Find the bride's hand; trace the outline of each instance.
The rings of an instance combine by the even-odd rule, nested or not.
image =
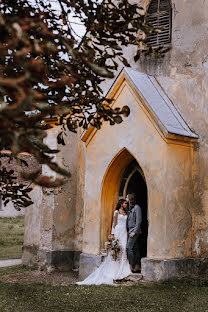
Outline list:
[[[129,237],[134,237],[135,235],[135,233],[131,233],[130,232]]]

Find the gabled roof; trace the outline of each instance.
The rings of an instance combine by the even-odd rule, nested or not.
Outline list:
[[[166,128],[167,132],[175,134],[189,137],[194,138],[199,138],[194,132],[192,132],[169,98],[160,85],[154,77],[129,68],[124,68],[123,70],[128,78],[137,90],[140,95],[153,114],[157,117],[165,128]]]
[[[142,101],[146,109],[150,114],[157,125],[165,136],[165,137],[170,138],[172,134],[181,137],[186,137],[190,139],[197,139],[198,137],[189,127],[163,89],[154,76],[151,76],[141,72],[134,70],[130,68],[123,68],[122,70],[112,85],[107,93],[106,97],[114,97],[115,94],[120,87],[122,83],[126,80]],[[86,136],[89,129],[82,135],[84,142]],[[92,132],[92,128],[90,133]]]

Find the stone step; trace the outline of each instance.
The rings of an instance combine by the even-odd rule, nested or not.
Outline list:
[[[121,279],[123,280],[118,280],[114,281],[114,284],[117,285],[128,286],[133,285],[142,280],[143,278],[142,274],[140,273],[133,273],[131,274],[125,278]]]
[[[131,274],[124,279],[124,280],[131,281],[139,281],[143,279],[143,277],[141,273],[133,273]]]

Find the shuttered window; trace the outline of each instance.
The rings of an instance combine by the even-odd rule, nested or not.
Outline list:
[[[155,48],[168,45],[171,43],[172,14],[171,1],[169,0],[152,0],[149,6],[147,13],[146,22],[151,25],[161,28],[160,32],[156,32],[154,31],[150,34],[147,37],[147,45],[152,47]]]

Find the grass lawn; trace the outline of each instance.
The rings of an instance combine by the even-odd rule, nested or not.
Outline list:
[[[22,253],[22,249],[24,232],[24,218],[20,217],[16,218],[0,218],[0,260],[10,259],[21,258]]]
[[[51,312],[55,311],[82,312],[133,312],[137,311],[144,312],[202,312],[208,312],[208,276],[202,278],[173,280],[167,282],[153,283],[145,283],[132,286],[82,286],[73,285],[67,286],[52,286],[48,284],[33,283],[29,284],[11,283],[0,282],[0,312],[18,312],[22,311],[29,312]],[[24,271],[25,269],[20,266],[15,268],[0,269],[0,276],[6,272],[10,274]]]

